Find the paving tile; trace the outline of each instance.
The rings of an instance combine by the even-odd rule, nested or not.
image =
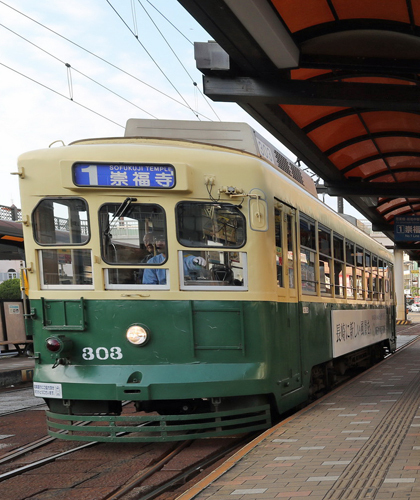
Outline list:
[[[411,483],[415,482],[415,478],[386,478],[384,481],[384,483]]]
[[[346,461],[342,460],[337,460],[339,461],[325,461],[321,464],[324,465],[332,466],[335,465],[347,465],[351,463],[351,461],[350,460]]]
[[[291,491],[281,492],[276,494],[275,498],[281,498],[285,499],[286,498],[299,498],[308,497],[310,494],[312,499],[312,490],[307,490],[305,491]]]
[[[309,477],[307,480],[308,482],[313,481],[319,482],[324,481],[336,481],[341,476],[316,476],[314,477]]]

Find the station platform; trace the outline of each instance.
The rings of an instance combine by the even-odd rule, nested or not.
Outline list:
[[[420,499],[420,336],[420,323],[397,327],[399,344],[406,344],[401,350],[342,386],[265,432],[225,462],[221,466],[176,499],[225,500],[241,497],[245,500],[283,499],[288,500],[304,499],[333,500],[373,499],[379,500]]]
[[[1,353],[0,358],[0,388],[8,387],[23,383],[32,381],[34,368],[34,359],[28,357],[23,355],[19,356],[11,354],[7,354]]]

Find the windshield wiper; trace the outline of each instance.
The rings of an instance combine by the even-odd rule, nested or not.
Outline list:
[[[103,232],[104,235],[108,238],[112,238],[112,235],[110,234],[110,230],[113,223],[116,219],[122,217],[127,213],[128,209],[133,202],[137,201],[137,198],[127,197],[116,210],[112,219],[107,225]]]

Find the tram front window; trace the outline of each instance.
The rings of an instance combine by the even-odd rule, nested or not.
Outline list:
[[[236,287],[247,289],[247,276],[246,253],[232,250],[240,248],[245,244],[246,230],[246,219],[236,206],[225,203],[180,202],[176,208],[178,241],[185,247],[191,247],[193,250],[179,252],[179,265],[181,277],[181,289],[193,287],[196,289],[212,287]]]
[[[224,203],[210,203],[182,202],[177,205],[176,209],[178,228],[178,240],[182,245],[190,247],[225,247],[238,248],[244,245],[245,241],[245,218],[236,206]]]
[[[93,285],[91,250],[68,248],[61,249],[46,249],[39,252],[40,259],[41,289],[68,288],[73,288],[88,287]]]
[[[165,215],[162,207],[152,204],[141,204],[125,202],[121,203],[111,203],[103,205],[99,210],[99,214],[103,260],[109,264],[132,265],[148,265],[148,261],[153,257],[159,254],[163,256],[157,264],[161,264],[167,260],[166,224]],[[165,245],[165,253],[160,251]]]
[[[111,203],[105,204],[100,208],[99,213],[102,257],[106,263],[119,267],[105,269],[105,275],[106,289],[138,287],[140,285],[158,285],[168,287],[167,270],[164,265],[168,257],[168,248],[165,211],[160,205],[134,203],[135,199],[127,198],[121,203]],[[136,266],[135,268],[123,267],[119,266]]]
[[[82,199],[77,198],[61,199],[48,198],[41,200],[34,210],[33,217],[34,236],[36,241],[41,245],[49,245],[53,246],[66,245],[78,245],[85,244],[89,239],[89,226],[86,202]]]

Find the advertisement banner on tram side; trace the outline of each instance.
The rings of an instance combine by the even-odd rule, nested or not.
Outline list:
[[[345,354],[386,339],[388,337],[386,325],[387,318],[386,309],[355,310],[335,310],[331,312],[332,337],[333,357],[336,358]]]

